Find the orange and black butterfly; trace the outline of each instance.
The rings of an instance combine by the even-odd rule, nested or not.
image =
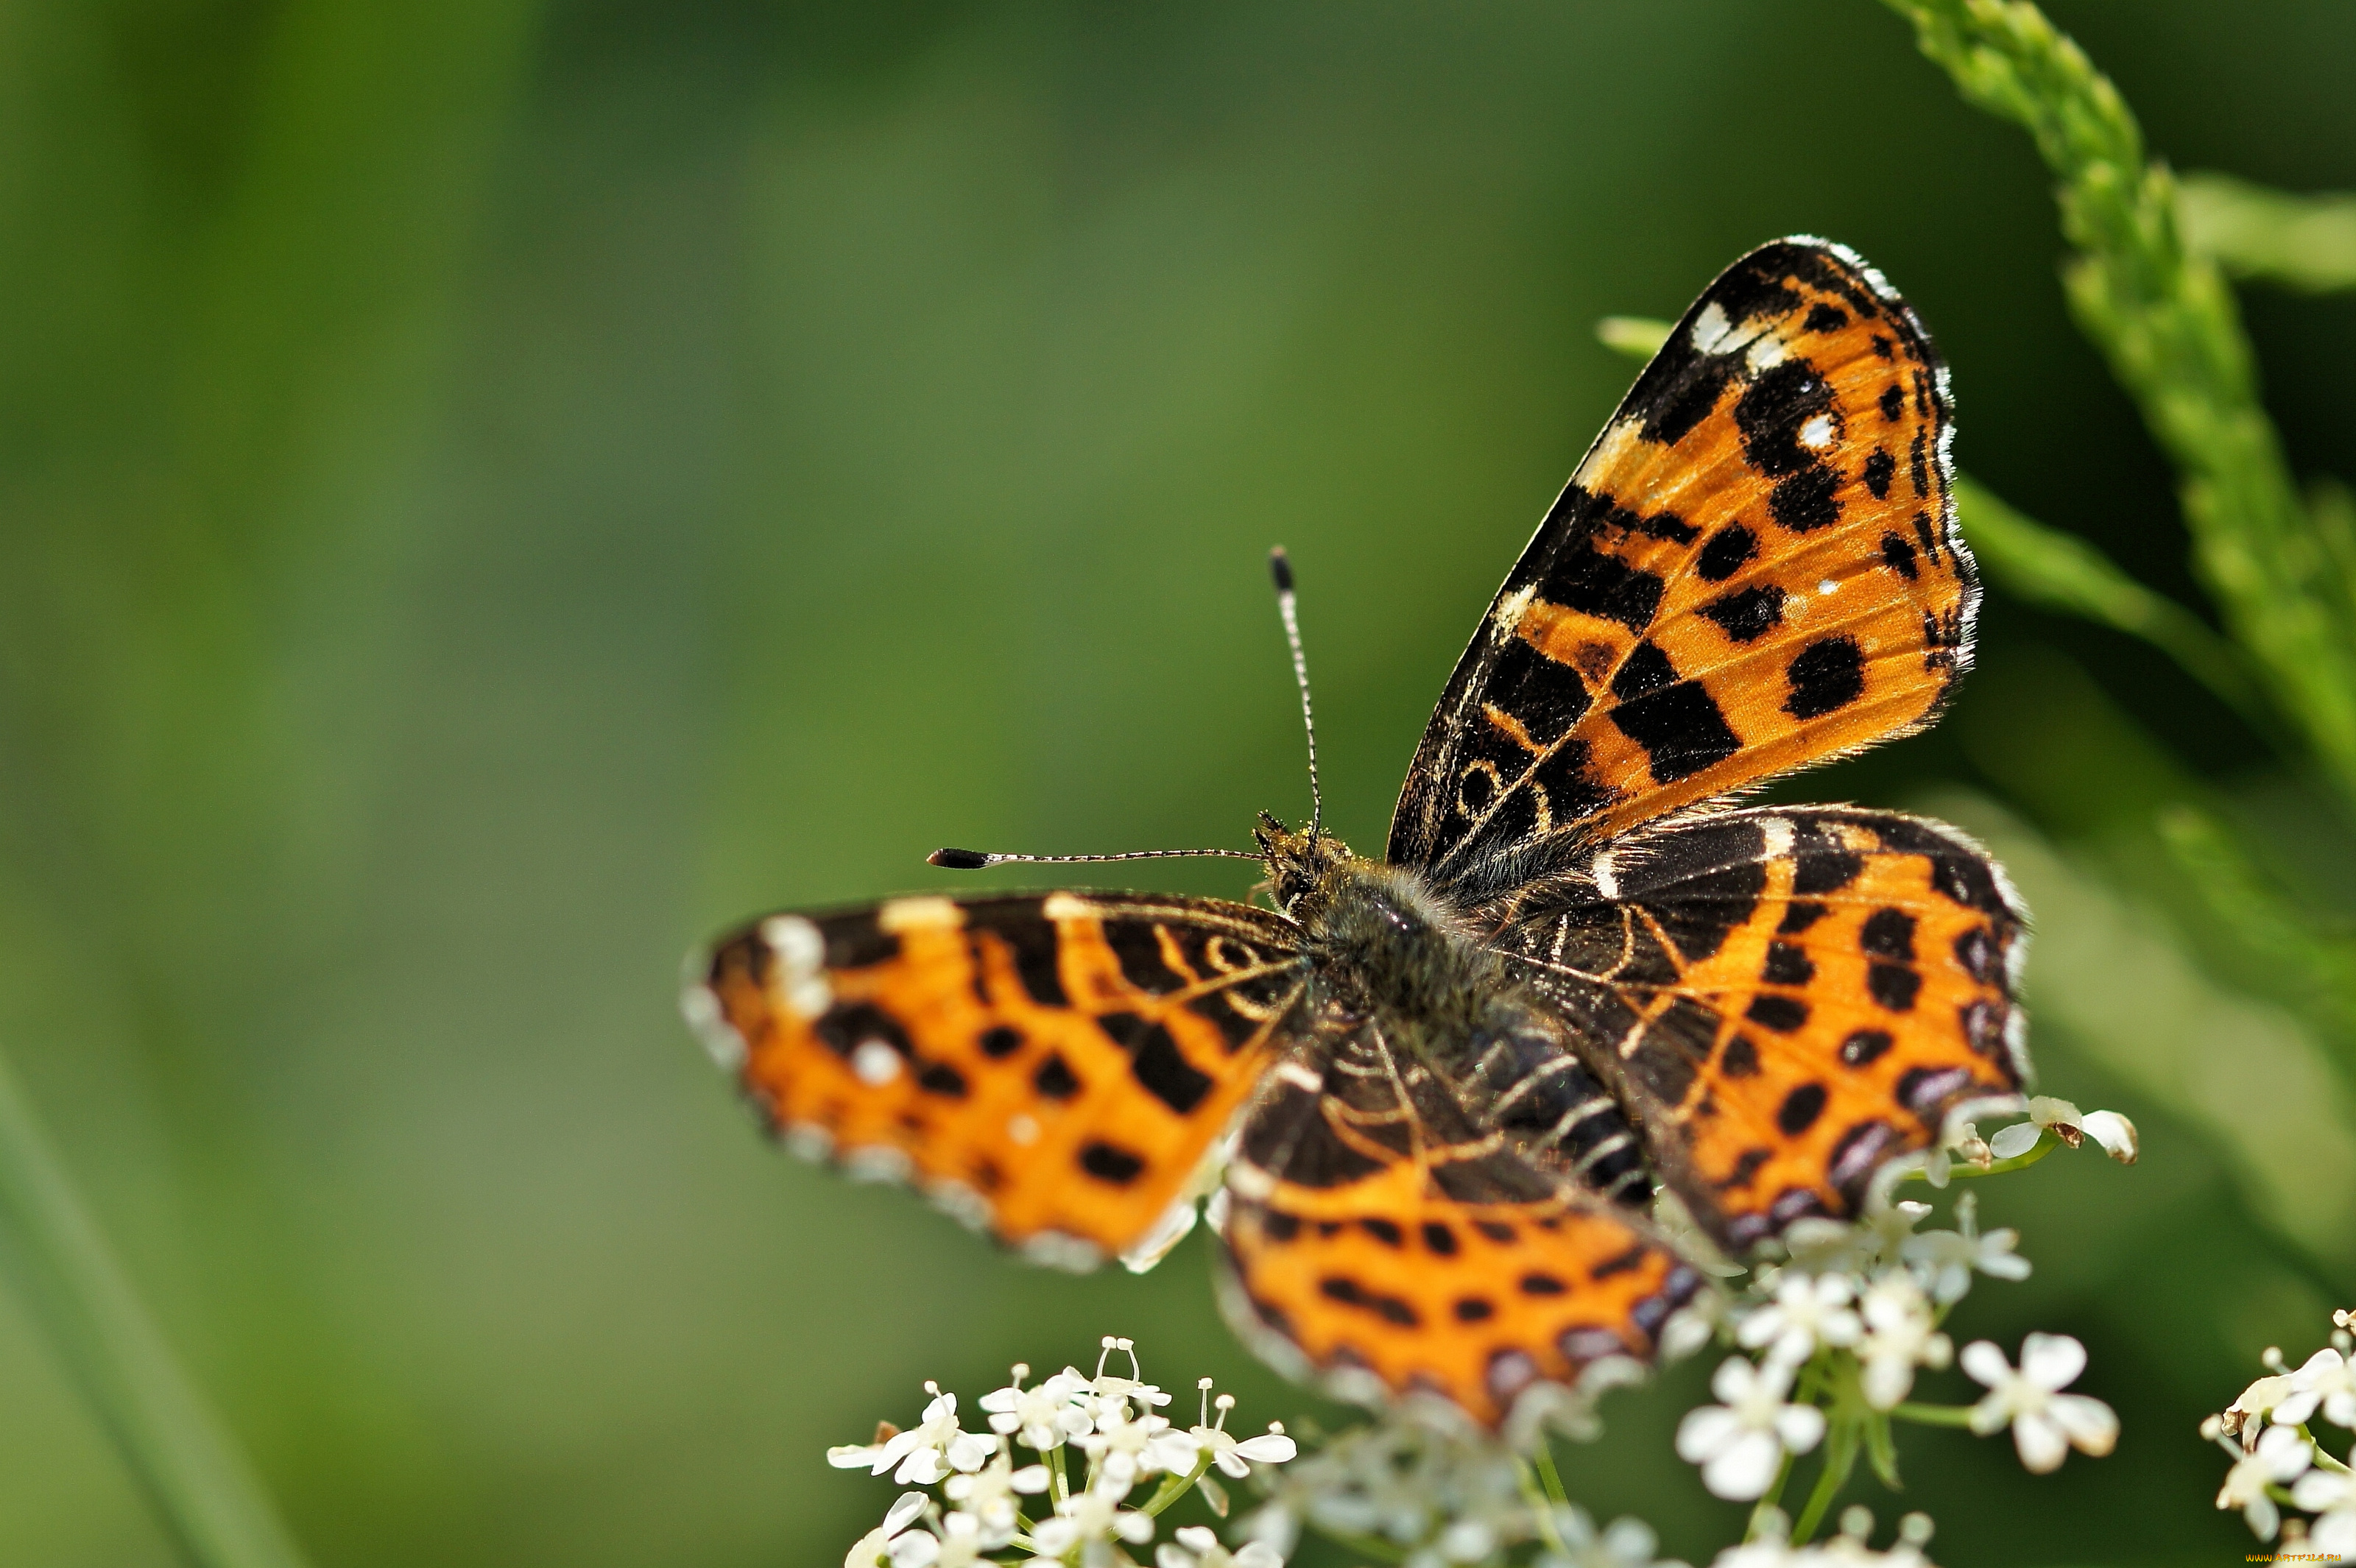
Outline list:
[[[1794,238],[1744,256],[1690,307],[1554,504],[1470,642],[1423,736],[1379,860],[1264,816],[1256,835],[1272,906],[1107,891],[896,899],[841,913],[771,915],[722,940],[688,988],[687,1011],[789,1147],[861,1175],[898,1179],[1038,1260],[1071,1267],[1157,1256],[1192,1224],[1197,1198],[1214,1184],[1231,1315],[1272,1359],[1357,1394],[1437,1392],[1486,1424],[1604,1356],[1651,1357],[1661,1323],[1701,1282],[1647,1216],[1665,1187],[1721,1245],[1744,1250],[1804,1216],[1852,1214],[1879,1167],[1934,1139],[1951,1106],[2019,1089],[2028,1072],[2013,983],[2025,917],[1998,869],[1961,835],[1933,821],[1854,807],[1733,807],[1734,791],[1931,723],[1970,660],[1977,584],[1952,512],[1946,375],[1914,314],[1873,270],[1840,246]],[[936,863],[971,867],[1004,858],[943,850]]]

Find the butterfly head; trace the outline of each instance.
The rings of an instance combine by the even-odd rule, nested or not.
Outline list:
[[[1268,870],[1269,887],[1278,907],[1289,915],[1334,871],[1355,858],[1345,843],[1314,827],[1292,830],[1271,814],[1263,812],[1253,834]]]

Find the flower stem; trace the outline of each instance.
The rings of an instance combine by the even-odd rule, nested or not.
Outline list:
[[[1569,1502],[1565,1486],[1559,1475],[1552,1451],[1550,1441],[1542,1439],[1535,1459],[1536,1467],[1550,1500],[1559,1506],[1568,1507]]]
[[[1184,1474],[1170,1473],[1149,1501],[1140,1509],[1149,1517],[1157,1516],[1194,1487],[1213,1463],[1207,1452],[1198,1461],[1193,1470]]]
[[[1555,1552],[1563,1552],[1569,1550],[1561,1537],[1552,1506],[1531,1461],[1515,1454],[1514,1460],[1516,1480],[1524,1499],[1529,1507],[1542,1543]]]
[[[1852,1473],[1858,1450],[1856,1427],[1846,1421],[1837,1425],[1829,1441],[1822,1472],[1794,1529],[1791,1541],[1797,1546],[1810,1541],[1830,1505]]]
[[[1925,1424],[1959,1428],[1968,1427],[1974,1406],[1943,1406],[1904,1402],[1887,1413],[1891,1417]]]
[[[2040,1161],[2062,1145],[2050,1131],[2041,1131],[2038,1142],[2029,1150],[2019,1156],[1992,1161],[1984,1167],[1956,1163],[1950,1166],[1950,1179],[1974,1179],[2003,1174],[2024,1168]],[[1916,1168],[1907,1172],[1898,1179],[1928,1179],[1928,1172]]]
[[[302,1568],[305,1559],[238,1445],[181,1369],[117,1263],[45,1135],[4,1055],[0,1055],[0,1258],[27,1305],[47,1331],[73,1379],[183,1553],[201,1568]]]
[[[1052,1464],[1050,1471],[1051,1501],[1059,1505],[1069,1497],[1069,1487],[1066,1464],[1066,1444],[1059,1444],[1048,1452]]]

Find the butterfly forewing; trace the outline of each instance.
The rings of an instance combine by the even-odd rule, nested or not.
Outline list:
[[[1590,451],[1516,565],[1457,667],[1421,743],[1393,821],[1388,857],[1450,884],[1508,851],[1589,847],[1647,820],[1762,778],[1927,724],[1967,660],[1976,588],[1972,563],[1952,525],[1945,376],[1927,336],[1903,302],[1858,257],[1821,241],[1794,239],[1768,245],[1729,268],[1688,311]]]
[[[1658,827],[1615,844],[1596,859],[1595,880],[1609,898],[1522,905],[1499,944],[1526,960],[1638,1109],[1656,1169],[1721,1242],[1744,1247],[1805,1214],[1854,1214],[1875,1169],[1937,1136],[1948,1109],[1975,1097],[2017,1093],[2027,1073],[2013,986],[2025,918],[1996,867],[1954,830],[1913,817],[1847,807],[1740,811]]]
[[[1209,900],[1055,893],[963,901],[910,897],[831,916],[773,915],[721,942],[689,993],[689,1009],[772,1124],[798,1148],[837,1160],[853,1174],[912,1180],[950,1211],[1048,1261],[1075,1267],[1134,1248],[1186,1189],[1205,1152],[1251,1093],[1301,984],[1295,928],[1265,910]]]

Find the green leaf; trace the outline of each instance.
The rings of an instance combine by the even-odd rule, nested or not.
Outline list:
[[[2223,173],[2196,172],[2179,176],[2179,216],[2187,245],[2213,259],[2231,275],[2315,293],[2356,288],[2356,193],[2299,195],[2274,190]]]

